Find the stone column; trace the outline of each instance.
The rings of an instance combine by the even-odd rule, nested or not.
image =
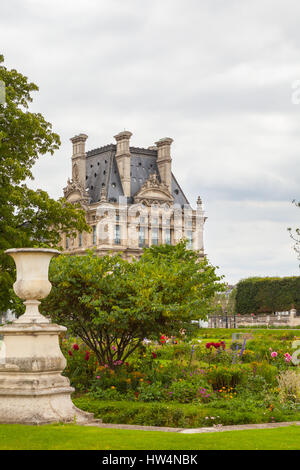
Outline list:
[[[54,422],[74,422],[83,423],[93,419],[93,415],[80,410],[73,405],[70,395],[74,390],[70,385],[69,379],[61,375],[66,365],[66,361],[60,349],[59,342],[59,335],[65,332],[66,328],[62,326],[51,324],[49,319],[40,314],[38,308],[39,300],[47,296],[52,288],[48,278],[48,268],[51,257],[59,254],[57,250],[25,248],[7,250],[6,253],[13,257],[17,267],[17,278],[14,288],[17,295],[25,300],[26,311],[19,319],[10,324],[0,327],[0,335],[3,335],[5,355],[0,358],[0,423],[43,424]]]

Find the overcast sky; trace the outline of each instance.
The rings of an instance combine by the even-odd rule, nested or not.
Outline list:
[[[241,278],[256,275],[282,276],[299,274],[299,264],[286,228],[300,226],[300,211],[290,201],[300,199],[300,106],[295,103],[293,86],[300,77],[300,3],[296,0],[89,0],[82,1],[29,0],[3,0],[0,12],[0,53],[4,54],[6,67],[15,68],[40,87],[31,109],[41,112],[61,137],[62,145],[53,157],[44,155],[34,168],[35,181],[30,186],[47,190],[52,197],[59,198],[71,172],[71,145],[69,138],[80,132],[88,133],[87,150],[114,142],[113,136],[125,128],[133,133],[130,145],[146,147],[165,136],[175,139],[172,147],[173,171],[193,207],[199,194],[202,198],[207,217],[205,229],[205,250],[211,262],[218,266],[228,282],[235,283]]]

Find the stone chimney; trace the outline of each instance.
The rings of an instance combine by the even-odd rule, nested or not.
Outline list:
[[[130,148],[129,143],[132,133],[128,131],[123,131],[115,136],[117,149],[116,152],[116,159],[120,176],[124,194],[126,197],[130,197],[131,193],[131,182],[130,171],[131,167]]]
[[[156,144],[158,152],[157,163],[160,175],[161,181],[167,186],[170,194],[172,190],[171,185],[172,178],[171,171],[171,146],[173,139],[165,137],[167,138],[160,139]]]
[[[70,139],[73,145],[72,164],[72,179],[79,181],[84,189],[86,186],[86,162],[85,143],[88,137],[86,134],[80,134]]]

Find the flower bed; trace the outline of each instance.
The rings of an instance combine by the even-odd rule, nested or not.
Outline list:
[[[157,405],[183,407],[181,417],[185,416],[184,409],[192,405],[198,409],[195,426],[211,424],[226,424],[256,422],[273,422],[291,419],[299,419],[300,406],[299,369],[292,361],[292,343],[295,339],[295,332],[257,332],[235,339],[230,338],[228,331],[216,332],[221,335],[215,338],[212,331],[200,330],[199,335],[190,342],[183,339],[162,337],[160,342],[155,343],[146,341],[143,349],[130,356],[127,362],[118,361],[112,369],[106,364],[99,364],[94,353],[88,350],[85,345],[71,339],[63,341],[62,346],[68,361],[66,372],[78,393],[88,394],[89,403],[114,402],[125,403],[138,404],[147,403]],[[121,422],[136,422],[137,417],[117,413],[115,418]],[[142,413],[147,425],[151,419]],[[179,426],[179,417],[172,425]],[[205,419],[212,415],[216,420]],[[193,418],[187,421],[193,424]]]

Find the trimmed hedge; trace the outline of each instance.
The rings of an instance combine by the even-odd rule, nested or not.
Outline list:
[[[78,398],[73,398],[74,405],[83,410],[94,413],[95,419],[102,419],[103,423],[126,424],[152,426],[189,428],[212,426],[218,424],[226,425],[256,423],[273,422],[272,417],[278,422],[285,421],[300,420],[300,411],[284,410],[276,410],[270,411],[263,407],[257,407],[257,405],[243,400],[237,406],[234,401],[225,403],[220,401],[220,404],[216,406],[202,405],[194,405],[175,403],[176,404],[162,403],[149,403],[117,401],[111,402],[93,399],[85,396]]]
[[[300,279],[299,275],[294,277],[273,278],[269,277],[263,278],[256,277],[239,281],[236,287],[236,299],[235,308],[237,313],[242,314],[249,314],[253,313],[257,314],[262,313],[272,313],[278,311],[288,311],[293,307],[300,310]]]

